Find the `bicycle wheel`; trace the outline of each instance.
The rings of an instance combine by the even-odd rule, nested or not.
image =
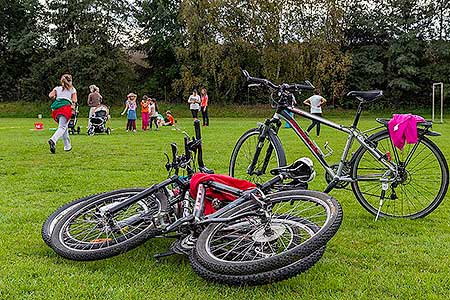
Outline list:
[[[90,199],[75,207],[66,214],[55,226],[51,235],[51,246],[57,253],[66,258],[74,260],[94,260],[107,258],[130,250],[143,243],[150,238],[158,235],[162,232],[154,226],[153,217],[160,212],[162,201],[168,201],[164,194],[160,192],[149,195],[112,216],[108,217],[99,215],[100,208],[123,201],[138,193],[136,192],[126,192],[120,194],[99,196]]]
[[[133,192],[140,193],[144,188],[132,188],[130,189],[122,189],[105,193],[92,195],[75,200],[60,207],[54,212],[49,216],[43,224],[41,230],[42,239],[48,246],[52,247],[51,240],[51,235],[54,228],[57,222],[63,218],[67,213],[69,211],[79,204],[84,202],[95,197],[102,197],[108,195],[115,195],[128,192]]]
[[[233,222],[209,225],[199,236],[193,254],[204,267],[213,272],[222,274],[233,275],[253,274],[273,270],[289,265],[298,260],[308,256],[326,244],[336,233],[342,221],[342,211],[338,202],[330,196],[320,192],[301,190],[290,190],[272,194],[267,197],[271,207],[268,221],[256,216],[239,218]],[[242,213],[258,209],[257,205],[252,202],[246,202],[227,212],[222,217],[236,216]]]
[[[388,189],[385,194],[384,201],[380,207],[380,198],[382,190],[381,177],[389,170],[369,153],[366,149],[361,147],[355,154],[351,174],[356,181],[352,183],[352,189],[356,197],[363,207],[372,214],[384,217],[421,218],[427,215],[437,208],[444,198],[447,191],[449,182],[448,167],[445,157],[437,146],[425,136],[420,136],[417,144],[406,144],[402,152],[393,145],[388,132],[384,130],[371,136],[370,139],[382,153],[388,154],[397,166],[398,177],[391,176]]]
[[[207,280],[219,283],[237,286],[248,286],[268,284],[288,279],[308,270],[318,262],[325,252],[326,246],[323,246],[318,250],[312,253],[312,254],[293,263],[283,267],[265,272],[251,274],[251,273],[244,275],[232,275],[216,273],[209,270],[199,263],[195,256],[191,254],[189,258],[190,263],[194,271],[200,276]]]
[[[271,178],[270,171],[271,169],[286,165],[286,157],[281,142],[276,134],[271,130],[267,137],[264,141],[262,145],[258,145],[260,130],[257,128],[253,128],[244,133],[238,140],[235,146],[230,160],[229,173],[230,176],[248,180],[249,181],[257,183],[261,183],[266,181]],[[257,148],[257,146],[262,146],[261,150],[257,158],[254,171],[250,175],[248,169],[254,159]]]

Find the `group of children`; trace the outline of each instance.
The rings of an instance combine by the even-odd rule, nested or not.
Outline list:
[[[158,108],[156,100],[144,95],[140,103],[141,108],[142,120],[142,130],[151,130],[154,122],[156,131],[161,126],[172,126],[176,123],[170,111],[166,111],[166,119],[158,112]],[[136,132],[137,106],[137,95],[133,93],[127,94],[127,99],[125,103],[125,108],[121,115],[127,114],[127,120],[126,132],[131,131]]]

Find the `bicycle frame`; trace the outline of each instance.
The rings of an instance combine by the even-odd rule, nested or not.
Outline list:
[[[371,145],[366,136],[357,129],[357,125],[361,116],[362,108],[362,104],[359,105],[353,124],[350,127],[338,124],[318,116],[309,113],[293,106],[278,106],[275,114],[272,119],[268,120],[268,124],[277,123],[277,131],[280,126],[280,117],[290,124],[291,127],[297,135],[303,142],[313,155],[319,162],[325,170],[333,179],[324,191],[326,194],[333,189],[339,181],[352,182],[356,180],[348,176],[343,176],[343,172],[344,166],[351,148],[355,140],[363,147],[367,149],[375,158],[388,168],[390,172],[396,174],[397,170],[396,166],[389,158],[386,153],[382,153],[377,149]],[[332,169],[325,159],[323,152],[294,119],[290,113],[298,116],[317,121],[336,130],[349,134],[336,172]],[[387,174],[385,174],[386,179],[382,179],[381,181],[389,181],[387,178]]]
[[[228,185],[217,183],[211,181],[200,185],[199,191],[196,197],[194,206],[191,208],[189,196],[189,179],[183,176],[178,176],[178,166],[175,169],[175,174],[160,183],[155,184],[139,193],[121,202],[111,204],[101,208],[99,212],[101,216],[108,217],[112,216],[125,209],[131,205],[159,191],[164,190],[170,195],[171,191],[168,187],[173,184],[177,185],[181,190],[181,196],[174,199],[168,198],[168,202],[163,207],[170,207],[178,203],[183,202],[184,209],[187,209],[177,220],[165,228],[164,233],[168,233],[179,228],[180,225],[187,223],[194,225],[207,225],[205,224],[229,221],[229,219],[219,218],[222,214],[242,203],[250,200],[250,194],[257,192],[262,193],[262,191],[283,179],[283,175],[276,176],[259,187],[246,192]],[[189,178],[195,171],[188,165],[191,158],[190,152],[197,151],[197,161],[199,170],[204,173],[212,172],[205,166],[202,156],[202,149],[200,128],[198,119],[194,122],[195,134],[195,139],[189,142],[189,138],[185,137],[184,141],[185,149],[185,158],[186,162],[184,167],[187,171]],[[228,204],[212,214],[205,216],[203,212],[204,208],[205,192],[206,187],[210,188],[236,196],[236,200]],[[166,168],[179,164],[178,148],[175,144],[171,144],[172,150],[173,160],[172,164],[166,164]],[[159,217],[163,217],[166,211],[162,211]],[[139,219],[131,218],[130,223]],[[253,215],[257,214],[255,211],[247,215]]]

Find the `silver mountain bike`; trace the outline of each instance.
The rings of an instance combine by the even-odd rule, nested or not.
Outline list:
[[[449,182],[448,166],[445,157],[437,145],[428,138],[441,135],[431,130],[432,122],[418,123],[418,140],[416,144],[406,145],[402,151],[394,147],[387,128],[388,119],[376,119],[380,126],[366,131],[358,130],[358,125],[363,108],[367,104],[374,101],[383,95],[382,91],[353,91],[347,94],[354,97],[360,101],[353,123],[349,126],[338,124],[295,107],[296,102],[292,93],[315,89],[308,80],[301,84],[286,84],[276,85],[266,79],[251,77],[247,71],[243,71],[250,86],[266,88],[272,91],[275,115],[257,127],[247,131],[238,140],[230,158],[229,175],[257,182],[262,181],[269,176],[268,171],[275,167],[286,165],[286,156],[280,140],[277,134],[281,124],[280,119],[284,119],[325,170],[325,178],[328,184],[324,191],[326,194],[335,188],[341,189],[349,186],[362,206],[377,217],[419,218],[426,216],[438,207],[445,197]],[[326,159],[329,153],[324,153],[294,119],[293,115],[317,121],[338,131],[349,134],[338,164],[329,164]],[[350,149],[355,141],[360,145],[356,152],[350,154]],[[375,134],[367,135],[375,130]]]

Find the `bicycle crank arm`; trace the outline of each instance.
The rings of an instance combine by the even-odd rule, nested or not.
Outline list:
[[[128,226],[133,226],[139,223],[143,220],[144,220],[146,213],[141,214],[135,215],[123,220],[117,222],[115,228],[116,229],[119,231],[120,231],[127,227]]]
[[[189,216],[179,219],[172,224],[167,227],[164,231],[165,233],[172,231],[182,225],[182,224],[191,222],[194,218],[194,216],[193,215],[189,215]]]

